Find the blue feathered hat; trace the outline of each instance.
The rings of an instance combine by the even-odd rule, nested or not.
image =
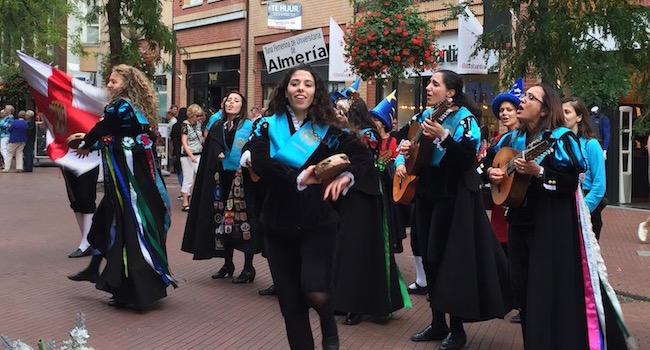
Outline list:
[[[337,91],[332,92],[331,95],[331,99],[334,104],[335,104],[338,99],[341,98],[348,98],[351,93],[356,92],[358,91],[361,78],[358,78],[354,83],[342,91],[341,92]]]
[[[494,115],[498,117],[499,113],[499,109],[502,102],[507,101],[513,103],[517,108],[520,103],[520,99],[524,93],[523,78],[518,78],[514,85],[511,88],[509,92],[501,93],[494,98],[491,105]]]
[[[392,120],[396,115],[396,101],[395,90],[392,92],[375,107],[371,110],[369,112],[372,116],[380,120],[384,125],[387,132],[392,131]]]

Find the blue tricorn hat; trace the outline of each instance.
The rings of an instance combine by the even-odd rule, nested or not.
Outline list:
[[[372,116],[380,120],[384,125],[387,132],[392,130],[392,119],[396,117],[396,101],[395,90],[392,92],[375,107],[371,110],[369,112]]]
[[[353,92],[357,92],[358,91],[361,78],[358,78],[354,83],[342,91],[341,92],[337,91],[332,92],[331,95],[331,99],[334,104],[335,104],[338,99],[341,98],[348,98]]]
[[[491,105],[494,115],[498,117],[499,113],[499,109],[502,102],[507,101],[513,103],[517,108],[520,103],[520,98],[524,95],[523,78],[518,78],[514,85],[511,88],[509,92],[501,93],[494,98]]]

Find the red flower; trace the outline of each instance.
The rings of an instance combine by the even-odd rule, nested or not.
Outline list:
[[[372,49],[369,51],[372,56],[373,54],[373,56],[377,54],[377,50],[376,49]]]
[[[396,30],[397,33],[402,33],[403,31],[403,29],[399,27],[397,27]]]
[[[411,41],[413,45],[420,46],[422,46],[422,40],[417,38],[413,38]]]
[[[390,20],[387,16],[384,20],[385,23],[389,23]]]
[[[408,32],[406,30],[402,32],[403,36],[406,37],[408,36]]]
[[[401,56],[397,55],[393,57],[396,62],[400,62],[401,60]]]
[[[390,6],[390,2],[388,1],[387,0],[384,4],[386,7]]]
[[[389,33],[389,31],[387,27],[385,27],[384,30],[384,35],[388,35]]]
[[[406,22],[402,20],[402,21],[399,22],[399,25],[403,26],[407,23]]]
[[[402,55],[407,56],[409,54],[407,50],[405,49],[402,50]]]

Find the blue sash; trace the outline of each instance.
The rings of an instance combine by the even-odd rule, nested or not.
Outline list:
[[[238,169],[242,151],[243,146],[245,145],[248,140],[253,124],[251,120],[247,119],[239,122],[237,126],[237,130],[234,137],[232,148],[230,148],[226,145],[225,157],[222,161],[222,165],[224,170],[235,171]],[[225,141],[225,130],[223,130],[224,136],[224,143]]]
[[[134,112],[137,120],[141,125],[148,125],[149,123],[145,116],[139,107],[135,106],[129,99],[125,98],[123,98],[124,101],[128,103]],[[119,112],[124,112],[121,107]]]
[[[279,116],[274,116],[266,119],[269,125],[270,153],[271,158],[296,169],[300,169],[314,152],[324,138],[329,128],[329,125],[324,125],[312,124],[310,120],[303,124],[304,125],[292,135],[290,130],[286,113]]]
[[[452,137],[455,141],[459,141],[463,137],[464,131],[464,127],[463,130],[457,130],[461,120],[472,115],[465,107],[461,107],[458,111],[451,113],[441,124],[443,128],[447,129],[450,133],[448,137]],[[446,153],[446,150],[435,147],[434,146],[432,158],[430,165],[433,166],[439,166],[442,159]]]

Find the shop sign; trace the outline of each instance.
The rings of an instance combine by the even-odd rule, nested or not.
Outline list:
[[[328,52],[324,40],[322,29],[318,29],[310,31],[268,44],[263,46],[263,51],[268,73],[270,74],[291,68],[300,64],[312,62],[328,58]]]
[[[301,4],[291,3],[272,3],[268,2],[267,6],[268,28],[277,29],[300,30],[301,29],[301,13],[302,11]]]

